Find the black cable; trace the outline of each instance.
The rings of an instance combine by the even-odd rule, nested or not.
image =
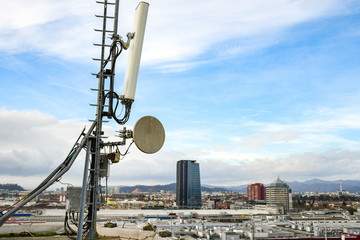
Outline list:
[[[73,239],[77,239],[70,234],[76,234],[76,232],[69,226],[68,221],[68,213],[65,214],[64,224],[64,228],[65,234],[66,234],[68,238]]]
[[[9,210],[13,208],[13,207],[17,205],[25,199],[26,199],[32,195],[45,185],[46,183],[55,177],[57,177],[57,174],[67,167],[74,153],[76,152],[77,148],[75,147],[72,148],[74,149],[71,149],[75,151],[70,151],[70,152],[62,164],[61,164],[44,180],[34,189],[29,193],[22,199],[16,202],[12,205],[5,208],[1,209],[1,212],[4,212],[5,210]],[[58,178],[60,178],[59,176]]]
[[[117,97],[117,100],[115,108],[113,111],[116,115],[117,108],[119,103],[119,99]],[[122,105],[121,111],[118,115],[117,117],[121,115],[123,111],[124,107],[124,105]]]
[[[118,57],[121,53],[123,49],[123,46],[121,42],[114,42],[114,43],[117,47],[117,43],[121,43],[119,45],[121,46],[114,48],[113,47],[110,51],[110,53],[112,57],[110,72],[111,72],[110,77],[110,89],[109,108],[109,115],[111,116],[115,115],[112,113],[114,112],[113,107],[114,96],[113,91],[114,93],[115,72],[115,69],[116,61]],[[118,103],[118,99],[117,97],[117,101]]]
[[[119,99],[120,99],[117,93],[113,91],[112,87],[110,87],[110,92],[108,92],[105,96],[103,92],[103,106],[105,102],[105,100],[108,96],[111,99],[108,101],[113,101],[114,97],[117,99],[116,105],[114,109],[109,110],[111,115],[118,124],[123,125],[129,120],[132,102],[126,102],[124,103],[125,107],[125,110],[123,118],[118,118],[116,111],[119,103]],[[118,57],[122,52],[124,48],[123,43],[120,41],[114,41],[111,46],[109,55],[103,67],[104,68],[110,60],[111,58],[111,74],[110,78],[111,84],[113,87],[114,77],[115,67],[116,61]],[[113,106],[113,103],[111,103],[110,106]],[[115,53],[114,55],[114,51],[115,49]],[[113,56],[112,60],[111,56]]]
[[[119,48],[117,47],[117,43],[115,40],[112,44],[111,49],[110,47],[109,55],[105,61],[102,67],[102,69],[104,69],[109,61],[110,61],[112,54],[112,50],[113,52],[114,48]]]
[[[129,146],[125,152],[122,156],[124,157],[121,159],[120,160],[124,159],[125,155],[129,153],[128,152],[131,146],[134,142],[135,141],[132,141]]]
[[[120,51],[118,50],[117,41],[113,41],[113,42],[109,51],[109,54],[107,58],[101,67],[101,71],[103,71],[110,60],[112,61],[110,72],[111,75],[110,76],[111,83],[110,84],[110,93],[109,91],[106,95],[104,91],[102,91],[102,97],[101,101],[103,102],[103,106],[104,105],[106,97],[108,96],[108,94],[113,92],[113,85],[114,77],[113,79],[115,66],[114,63],[118,55],[122,52],[122,46],[120,43],[121,48]],[[104,72],[100,72],[98,73],[103,75],[102,76],[101,80],[105,79],[106,77],[103,76]],[[114,50],[115,48],[115,57],[112,58],[114,59],[111,59],[113,55]],[[109,98],[112,100],[113,99],[113,95]],[[101,111],[103,111],[103,108],[105,107],[102,107]],[[110,115],[112,115],[112,112],[110,112]],[[100,76],[97,77],[100,79]]]
[[[112,93],[118,101],[117,102],[115,108],[112,112],[112,116],[117,123],[121,125],[124,125],[128,120],[130,116],[130,114],[132,102],[126,102],[124,103],[125,109],[124,115],[120,120],[116,115],[116,111],[118,106],[118,102],[120,98],[118,94],[116,92],[112,92]],[[103,106],[105,102],[105,100],[109,94],[112,94],[109,91],[104,97],[103,102]]]
[[[131,146],[134,142],[133,140],[128,147],[124,154],[121,153],[117,145],[116,147],[117,149],[120,154],[120,156],[125,157],[126,154],[128,154],[128,152]],[[121,160],[124,158],[120,159]]]
[[[123,118],[119,119],[116,115],[116,111],[113,112],[113,117],[116,122],[121,125],[124,125],[128,120],[130,116],[131,107],[132,103],[130,102],[126,102],[124,103],[125,107],[125,110]],[[118,95],[115,93],[114,93],[117,97],[118,99]]]

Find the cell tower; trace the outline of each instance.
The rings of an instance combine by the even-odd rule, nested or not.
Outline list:
[[[140,2],[136,10],[133,32],[127,34],[127,41],[125,42],[122,37],[118,35],[119,0],[109,1],[95,1],[103,6],[103,15],[94,15],[102,20],[102,29],[94,29],[101,34],[101,43],[93,44],[100,49],[100,57],[92,59],[100,63],[99,72],[92,74],[98,78],[98,87],[92,90],[97,92],[97,103],[91,105],[96,107],[96,113],[92,125],[87,131],[83,130],[65,159],[40,185],[29,193],[24,199],[0,212],[0,227],[4,224],[15,212],[54,183],[58,181],[70,168],[82,149],[86,149],[86,153],[82,188],[68,188],[68,195],[73,194],[77,200],[81,194],[80,204],[70,203],[65,218],[65,230],[71,233],[77,233],[77,239],[98,239],[99,235],[96,231],[96,220],[102,193],[101,179],[108,176],[109,162],[118,163],[120,157],[125,155],[127,151],[123,154],[119,152],[119,146],[125,146],[127,139],[132,139],[136,146],[144,153],[155,153],[162,147],[165,137],[165,131],[160,121],[151,116],[146,116],[138,120],[132,130],[128,130],[124,127],[119,132],[119,141],[113,142],[104,142],[105,137],[102,129],[103,123],[113,119],[120,125],[124,125],[129,120],[132,104],[135,99],[135,95],[148,10],[149,4],[145,2]],[[115,68],[116,60],[123,50],[129,50],[129,54],[124,83],[123,94],[115,93]],[[117,111],[119,104],[124,106],[123,116],[119,117]],[[77,227],[77,232],[70,226],[69,221]],[[76,212],[79,217],[74,217]]]

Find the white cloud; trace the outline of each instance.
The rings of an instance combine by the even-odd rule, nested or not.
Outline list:
[[[282,179],[289,181],[300,180],[307,180],[314,177],[331,180],[342,179],[346,178],[351,179],[358,179],[360,174],[356,170],[360,165],[360,151],[338,150],[334,149],[324,152],[311,152],[295,154],[282,158],[259,158],[252,161],[244,160],[240,161],[236,164],[225,160],[200,160],[201,176],[203,182],[208,184],[237,185],[250,183],[256,181],[267,183],[272,182],[279,174]]]
[[[342,176],[346,176],[351,179],[356,179],[360,176],[356,170],[359,166],[360,162],[360,152],[347,150],[332,149],[324,152],[312,152],[301,154],[295,154],[291,155],[287,158],[279,159],[279,163],[278,168],[279,173],[292,179],[296,179],[296,176],[300,175],[304,178],[312,176],[316,176],[320,178],[336,179],[340,179]]]
[[[282,117],[280,121],[249,121],[245,120],[238,123],[246,127],[250,134],[241,136],[233,136],[229,138],[233,142],[242,144],[246,148],[260,148],[269,145],[283,145],[292,150],[289,146],[296,147],[302,151],[312,151],[316,149],[327,149],[337,147],[348,149],[360,149],[360,144],[356,141],[351,139],[348,134],[343,134],[343,132],[352,131],[358,131],[360,128],[360,118],[357,113],[357,107],[353,108],[349,107],[343,108],[323,108],[319,109],[314,109],[309,112],[303,114],[299,113],[298,116],[293,116],[288,118]]]
[[[299,132],[289,132],[281,131],[279,132],[261,132],[253,134],[247,137],[243,142],[245,148],[258,148],[263,146],[267,144],[276,144],[287,143],[295,140],[299,138]]]
[[[67,59],[89,59],[95,52],[95,48],[91,47],[92,40],[96,41],[94,32],[92,30],[95,26],[96,21],[93,16],[97,4],[83,1],[59,1],[52,2],[43,0],[29,1],[20,0],[18,1],[5,3],[1,10],[0,31],[2,32],[0,35],[0,51],[11,54],[30,52],[59,57]]]
[[[58,120],[52,116],[36,111],[12,111],[2,108],[0,111],[0,124],[2,128],[0,135],[0,174],[2,183],[11,182],[17,183],[27,188],[36,186],[64,160],[85,125],[89,125],[89,123],[85,123],[74,120]],[[133,144],[125,158],[117,164],[112,165],[110,172],[110,179],[109,184],[131,184],[144,183],[148,184],[157,183],[167,183],[175,181],[174,177],[176,161],[183,157],[180,153],[169,151],[148,155],[141,152]],[[71,183],[75,185],[82,182],[84,152],[79,156],[72,167],[69,172],[64,175],[62,181]],[[105,134],[111,137],[108,140],[114,139],[115,130],[108,126],[104,126]],[[124,153],[127,146],[125,146],[119,149]]]
[[[24,112],[18,111],[9,111],[3,108],[0,111],[0,123],[2,127],[0,142],[0,163],[3,167],[0,170],[0,175],[21,176],[42,175],[50,172],[63,161],[83,128],[85,124],[72,121],[60,121],[49,115],[41,113],[37,111],[28,111]]]
[[[282,33],[294,25],[322,17],[348,13],[351,1],[319,1],[313,2],[303,1],[278,0],[269,2],[265,1],[229,1],[225,3],[217,1],[196,2],[188,1],[150,1],[150,5],[143,56],[143,64],[160,66],[164,70],[186,70],[190,66],[183,60],[199,57],[198,63],[194,60],[192,64],[201,64],[206,59],[216,59],[251,51],[274,44],[281,40]],[[0,51],[10,53],[34,52],[79,61],[89,61],[89,58],[97,55],[99,50],[90,44],[100,41],[100,35],[95,33],[91,30],[102,25],[100,19],[95,19],[94,14],[102,12],[101,6],[94,3],[77,0],[73,1],[67,0],[59,2],[40,0],[32,1],[21,0],[4,3],[0,11],[2,17],[0,21]],[[136,2],[121,3],[120,10],[120,35],[125,36],[132,28],[132,24]],[[202,56],[207,51],[211,52],[212,56]]]
[[[327,179],[337,179],[341,178],[356,179],[360,177],[356,171],[360,166],[360,151],[333,149],[322,152],[318,151],[311,151],[303,153],[292,154],[281,157],[254,152],[242,152],[241,148],[237,148],[221,145],[213,145],[206,147],[193,148],[184,151],[180,146],[176,152],[173,148],[164,148],[155,154],[147,155],[141,152],[133,145],[130,149],[129,153],[120,163],[112,165],[110,171],[109,185],[164,184],[175,182],[176,170],[176,161],[183,159],[196,159],[200,164],[202,182],[205,184],[230,185],[245,184],[253,181],[272,182],[279,174],[283,179],[290,180],[308,179],[315,177]],[[3,130],[0,134],[0,163],[2,167],[0,173],[2,183],[8,182],[17,183],[26,187],[34,187],[62,162],[83,128],[84,123],[72,120],[61,121],[49,115],[36,111],[9,111],[3,108],[0,111],[0,122]],[[70,171],[63,176],[62,181],[76,185],[80,184],[82,180],[84,153],[75,162]],[[114,130],[106,125],[104,129],[107,135],[112,136]],[[280,135],[280,140],[292,139],[293,135]],[[174,135],[170,137],[175,139],[180,136]],[[126,146],[120,150],[125,151]]]

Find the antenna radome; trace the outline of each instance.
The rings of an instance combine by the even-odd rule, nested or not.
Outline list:
[[[149,4],[145,2],[140,2],[136,8],[136,12],[134,24],[134,37],[130,44],[129,54],[128,59],[125,75],[124,85],[123,89],[124,97],[123,101],[130,101],[130,102],[134,101],[137,81],[142,49],[144,37],[146,23],[148,11]]]

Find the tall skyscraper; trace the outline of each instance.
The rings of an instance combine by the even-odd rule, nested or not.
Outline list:
[[[282,214],[286,214],[288,211],[292,209],[292,195],[291,190],[287,184],[285,183],[278,177],[274,182],[270,184],[270,186],[266,188],[266,204],[270,206],[274,206],[278,207],[278,211]]]
[[[176,203],[179,208],[196,209],[200,209],[202,205],[201,194],[200,172],[199,165],[195,160],[181,160],[177,162],[176,198]]]
[[[248,185],[247,189],[248,199],[249,201],[254,200],[265,200],[265,188],[263,184],[261,183],[257,183],[249,185]]]

